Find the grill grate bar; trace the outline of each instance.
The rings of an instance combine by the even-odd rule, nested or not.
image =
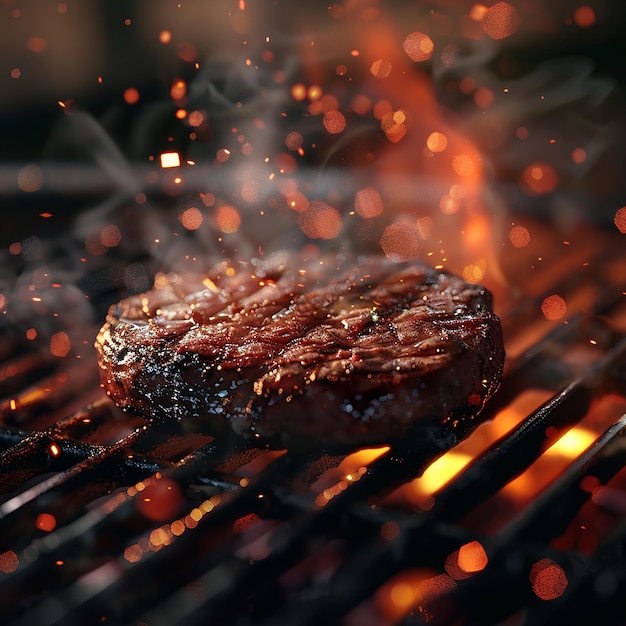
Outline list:
[[[104,559],[117,556],[121,541],[131,544],[137,532],[148,532],[154,521],[145,518],[136,510],[137,490],[132,498],[123,494],[113,495],[102,505],[65,524],[42,539],[36,539],[24,549],[19,558],[22,565],[4,580],[4,590],[18,590],[27,583],[32,589],[29,595],[39,595],[44,589],[47,597],[72,581],[86,575]],[[96,497],[110,493],[115,474],[124,469],[124,463],[116,463],[128,450],[123,440],[117,447],[107,448],[97,457],[87,459],[69,470],[55,475],[34,487],[32,494],[27,490],[10,505],[27,504],[30,496],[34,506],[43,505],[43,495],[56,499],[56,507],[63,508],[63,495],[68,495],[75,499],[82,489],[95,490],[86,500],[90,503]],[[194,475],[203,475],[202,483],[205,490],[212,481],[206,477],[207,471],[231,456],[232,449],[229,445],[221,448],[216,444],[208,444],[175,465],[158,473],[184,485],[192,484]],[[66,559],[68,554],[90,554],[89,559],[81,561],[73,567],[65,567],[55,575],[55,562]],[[0,606],[7,618],[14,613],[16,608],[10,594],[4,594],[0,599]],[[140,468],[144,479],[154,473],[153,466]],[[103,476],[102,491],[97,494],[98,476]],[[12,518],[10,528],[19,528],[20,524]],[[123,476],[119,484],[128,484],[128,476]],[[45,510],[50,510],[51,502],[46,500]],[[93,543],[96,537],[100,548],[95,549]],[[72,513],[80,512],[73,502]],[[24,515],[28,516],[29,511],[25,510]],[[24,537],[32,539],[32,534]]]
[[[580,421],[593,401],[612,390],[612,384],[608,383],[626,359],[626,341],[625,339],[587,372],[531,414],[513,431],[498,441],[487,451],[475,460],[448,486],[434,496],[438,513],[445,519],[447,510],[468,512],[477,501],[484,500],[521,473],[553,443],[557,433],[546,429],[556,427],[561,433]]]
[[[81,624],[86,615],[90,615],[94,604],[100,612],[115,605],[120,611],[127,605],[136,605],[141,588],[145,588],[147,594],[153,594],[156,587],[161,594],[168,583],[166,579],[175,571],[181,574],[173,582],[176,589],[186,577],[180,570],[186,559],[198,560],[207,546],[202,547],[203,540],[198,538],[199,531],[205,539],[212,532],[257,508],[258,494],[289,470],[302,463],[301,459],[285,456],[276,460],[256,482],[252,481],[249,487],[236,493],[234,498],[227,499],[203,519],[204,523],[197,532],[187,532],[176,538],[175,555],[170,552],[149,552],[139,563],[129,564],[118,551],[119,545],[131,545],[140,532],[151,533],[152,524],[136,512],[137,493],[119,503],[113,496],[110,505],[89,512],[57,534],[53,547],[46,555],[46,562],[51,563],[65,554],[81,548],[81,544],[97,536],[101,542],[106,537],[114,538],[114,553],[102,555],[119,574],[113,579],[104,577],[85,586],[80,577],[75,577],[75,582],[63,587],[69,580],[64,580],[52,590],[48,584],[46,599],[28,613],[26,623],[49,624],[57,623],[49,617],[55,614],[54,608],[61,599],[65,610],[64,619],[74,618]],[[192,482],[192,477],[227,458],[232,450],[212,444],[170,469],[163,472],[163,478],[185,485]],[[157,580],[159,585],[151,588],[145,583]],[[29,578],[29,572],[23,571],[21,577]],[[208,559],[214,558],[208,550]],[[89,570],[82,573],[89,577]],[[41,562],[35,569],[42,568]]]
[[[98,391],[94,370],[78,368],[75,362],[15,356],[20,352],[0,346],[5,364],[0,370],[0,487],[10,494],[0,509],[3,544],[18,552],[19,569],[3,574],[0,610],[11,623],[63,624],[147,622],[152,626],[203,623],[288,625],[339,620],[371,600],[381,586],[412,568],[426,567],[441,571],[448,555],[477,536],[489,554],[489,565],[432,606],[432,613],[418,611],[407,619],[411,624],[444,623],[451,615],[463,622],[494,623],[524,606],[527,624],[544,624],[550,619],[582,624],[582,615],[610,615],[626,585],[626,572],[621,562],[626,548],[626,529],[620,525],[595,553],[581,561],[549,545],[591,495],[578,487],[582,476],[589,473],[606,482],[626,465],[625,438],[626,416],[616,422],[499,534],[490,538],[468,528],[476,510],[538,459],[557,437],[592,413],[593,402],[610,394],[624,395],[626,343],[612,318],[624,299],[615,285],[603,286],[605,253],[609,264],[615,255],[594,242],[586,242],[534,277],[523,306],[513,300],[504,307],[506,336],[522,349],[508,360],[502,388],[484,412],[487,420],[509,406],[528,388],[554,395],[435,493],[433,509],[415,512],[393,509],[384,498],[392,489],[413,479],[438,456],[457,443],[454,433],[426,432],[409,444],[395,444],[349,487],[320,507],[310,484],[329,466],[336,468],[342,458],[325,458],[321,451],[291,449],[250,478],[242,479],[239,444],[191,432],[194,426],[152,422],[127,414],[119,415],[108,399],[71,415],[70,404]],[[564,568],[571,584],[562,598],[548,604],[535,598],[528,579],[528,568],[547,555]],[[161,519],[149,517],[141,507],[143,488],[167,483],[180,491],[180,510]],[[117,287],[124,288],[119,268],[110,267],[85,278],[83,289],[101,301],[116,300]],[[544,296],[560,292],[572,306],[573,316],[566,324],[551,324],[542,318],[526,337]],[[54,514],[58,527],[48,533],[33,531],[35,518],[42,512]],[[577,361],[572,355],[591,339],[598,351]],[[173,523],[186,522],[200,510],[200,516],[179,535],[172,532]],[[157,550],[150,541],[168,528],[169,540]],[[388,523],[397,526],[397,536],[391,541],[380,530]],[[323,577],[308,564],[329,558]],[[247,516],[255,520],[245,532],[233,530]],[[126,557],[129,548],[142,549],[138,561]],[[571,267],[589,266],[573,278]],[[265,545],[266,552],[256,557],[258,545]],[[299,583],[288,582],[297,570]],[[60,412],[71,416],[57,422]],[[50,454],[52,444],[61,454]]]
[[[293,603],[275,623],[311,624],[330,615],[338,618],[374,592],[383,582],[402,569],[420,564],[411,555],[419,554],[422,561],[434,565],[438,560],[445,559],[446,554],[433,553],[434,544],[429,541],[436,532],[436,527],[444,523],[456,523],[480,503],[494,494],[523,471],[528,465],[542,454],[551,442],[545,435],[547,427],[567,428],[578,422],[593,399],[600,396],[606,384],[603,372],[617,368],[626,355],[626,341],[620,344],[585,376],[579,379],[532,414],[514,431],[497,442],[459,474],[456,478],[434,495],[435,504],[432,509],[415,514],[404,520],[396,519],[401,530],[398,543],[377,548],[375,544],[365,544],[353,558],[353,563],[345,564],[340,573],[332,579],[318,603],[303,610],[297,601]],[[520,527],[516,532],[511,528],[504,544],[510,546],[523,539],[522,528],[528,533],[538,533],[543,528],[542,515],[552,510],[554,503],[565,497],[572,481],[576,483],[580,480],[582,469],[590,460],[585,456],[580,458],[551,490],[546,491],[544,497],[535,504],[543,508],[519,519]],[[607,431],[590,454],[595,455],[612,440],[622,434],[625,424],[620,420]],[[610,453],[609,469],[600,465],[595,470],[596,475],[609,477],[626,462],[626,458]],[[566,520],[583,502],[575,500],[569,508],[559,509],[561,521]],[[358,576],[361,571],[371,572],[365,581]],[[579,497],[587,498],[588,494],[574,492]],[[429,538],[425,545],[421,542],[424,536]],[[619,441],[615,450],[620,450]]]
[[[58,370],[23,389],[12,397],[0,402],[0,421],[4,424],[21,428],[36,429],[44,428],[55,423],[61,417],[55,412],[60,409],[64,411],[70,406],[76,404],[77,400],[83,397],[86,388],[91,395],[98,385],[97,370],[93,367],[88,367],[78,364],[67,370]],[[78,406],[84,406],[88,402],[82,402]]]
[[[37,380],[52,373],[58,365],[52,361],[49,355],[42,354],[38,352],[27,352],[27,353],[19,355],[9,360],[4,360],[0,372],[0,398],[7,398],[12,395],[20,392]]]
[[[614,424],[568,467],[566,471],[537,497],[518,518],[509,525],[500,536],[501,542],[513,544],[519,541],[546,540],[563,531],[574,515],[589,498],[591,494],[580,485],[581,478],[587,475],[592,475],[604,484],[613,477],[626,465],[626,414]],[[557,501],[559,506],[554,506]]]
[[[4,440],[13,440],[14,444],[0,454],[0,484],[4,493],[13,491],[33,477],[53,472],[66,473],[94,469],[111,454],[123,449],[130,449],[131,444],[137,443],[146,432],[146,428],[136,428],[120,438],[116,436],[113,445],[88,443],[89,435],[93,437],[98,430],[107,430],[107,421],[113,421],[109,401],[100,401],[75,413],[45,430],[29,432],[5,427],[0,431]],[[139,456],[128,456],[119,459],[119,475],[125,481],[134,476],[137,480],[160,469],[161,465]],[[3,504],[1,512],[6,508]]]
[[[265,560],[250,567],[247,562],[232,557],[233,550],[210,554],[196,564],[210,570],[198,580],[204,589],[214,590],[197,605],[187,602],[181,608],[179,592],[167,601],[181,621],[196,619],[226,606],[242,593],[253,588],[258,591],[264,580],[272,579],[285,572],[302,558],[337,535],[337,520],[353,515],[351,511],[355,505],[412,477],[441,452],[441,443],[426,438],[417,446],[407,449],[395,448],[371,465],[366,476],[328,504],[324,509],[313,514],[306,512],[300,514],[291,530],[281,529],[277,538],[280,542]],[[448,487],[436,495],[436,514],[439,525],[448,518],[457,519],[467,510],[512,478],[545,449],[545,428],[551,424],[566,427],[580,419],[592,397],[601,391],[603,378],[599,373],[618,362],[625,348],[620,346],[585,376],[576,381],[531,416],[518,430],[495,446]],[[162,571],[186,552],[182,545],[193,540],[177,538],[178,549],[172,552],[167,549],[149,556],[131,568],[121,561],[131,578],[124,577],[87,598],[71,586],[65,591],[68,596],[82,598],[76,605],[76,610],[82,610],[82,603],[90,606],[119,595],[131,580],[154,578],[150,571]],[[249,487],[236,494],[234,499],[203,519],[202,536],[225,523],[231,523],[240,516],[259,510],[254,499],[260,493]],[[90,532],[102,535],[107,526],[116,525],[108,517],[92,518],[88,515],[79,521],[80,535]],[[207,471],[206,463],[200,469],[198,461],[188,459],[176,469],[185,471],[177,476],[181,484],[189,484],[192,477]],[[269,499],[281,501],[279,481],[274,485],[268,477],[272,474],[265,471],[262,482]],[[425,531],[425,520],[434,519],[432,515],[426,515],[406,530],[408,538]],[[69,549],[74,549],[75,536],[67,538],[51,556],[58,556]],[[520,448],[528,455],[529,441],[534,452],[518,466],[514,463]],[[432,523],[426,533],[432,553],[437,530]],[[231,580],[229,585],[215,587],[214,580]],[[392,569],[397,571],[406,564],[396,559]],[[491,478],[483,491],[475,487],[487,478]],[[153,615],[164,615],[165,607],[158,605]],[[471,486],[473,497],[465,500],[462,495]],[[292,464],[297,455],[289,454],[285,457],[287,464]],[[342,604],[342,612],[354,605],[355,597],[350,605]],[[176,472],[163,474],[174,478]],[[180,581],[173,581],[175,590]],[[443,547],[433,553],[438,556]],[[270,517],[276,509],[269,509]],[[450,542],[443,542],[446,550]],[[22,568],[25,576],[29,568]]]
[[[444,625],[454,620],[454,608],[462,606],[464,615],[472,615],[481,623],[491,623],[489,613],[496,610],[512,613],[525,601],[533,598],[528,575],[532,565],[547,556],[557,555],[567,573],[574,577],[575,569],[565,556],[546,548],[540,547],[563,531],[576,513],[592,494],[580,487],[580,480],[586,475],[590,474],[605,482],[614,476],[626,463],[626,448],[624,444],[626,429],[626,415],[613,425],[586,451],[575,460],[560,477],[556,480],[515,519],[509,526],[492,538],[483,540],[489,559],[489,565],[481,572],[460,584],[458,588],[443,598],[437,600],[433,613],[438,617],[432,623]],[[507,605],[501,600],[496,607],[490,606],[493,596],[498,597],[497,589],[516,588],[515,598],[508,598],[511,604]]]

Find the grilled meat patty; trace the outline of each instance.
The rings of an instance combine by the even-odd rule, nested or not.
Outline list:
[[[246,263],[221,262],[203,276],[158,275],[152,291],[128,298],[112,306],[95,342],[105,391],[120,406],[150,418],[200,421],[211,435],[232,430],[246,438],[273,445],[307,444],[330,447],[353,447],[385,443],[405,436],[415,427],[437,424],[461,431],[471,430],[474,418],[498,386],[505,358],[500,323],[492,311],[490,293],[480,286],[468,284],[460,278],[418,262],[398,264],[384,257],[351,258],[341,255],[305,262],[297,255],[280,254]]]

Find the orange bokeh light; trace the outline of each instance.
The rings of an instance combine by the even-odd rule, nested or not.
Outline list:
[[[100,231],[100,242],[105,246],[109,248],[116,247],[121,242],[122,236],[121,232],[118,226],[112,224],[105,227]]]
[[[188,116],[188,121],[189,125],[196,128],[202,125],[204,121],[204,114],[200,111],[191,111]]]
[[[66,333],[61,331],[51,336],[50,342],[50,351],[54,356],[61,357],[65,357],[70,352],[71,348],[71,343],[70,339]]]
[[[469,76],[464,76],[459,82],[459,91],[464,94],[467,95],[471,94],[476,88],[476,80]]]
[[[376,59],[370,67],[370,73],[377,78],[381,79],[386,78],[390,75],[392,70],[392,66],[390,62],[383,59]]]
[[[533,591],[539,599],[547,601],[556,599],[563,595],[568,585],[567,575],[561,566],[553,562],[551,559],[546,558],[539,561],[532,566],[529,576],[532,586]]]
[[[456,174],[463,177],[467,177],[472,176],[475,172],[476,168],[474,162],[471,157],[465,154],[459,154],[454,157],[452,161],[452,167]]]
[[[448,194],[446,194],[440,198],[439,207],[442,213],[449,215],[452,215],[456,213],[460,210],[461,206],[460,200],[453,197]]]
[[[310,85],[306,92],[306,97],[311,101],[317,100],[321,98],[323,94],[322,88],[318,85]]]
[[[381,527],[380,532],[382,538],[388,541],[391,541],[398,537],[400,533],[400,529],[397,523],[389,521],[384,523]]]
[[[27,48],[30,52],[39,53],[43,52],[48,46],[48,42],[43,37],[37,36],[33,36],[28,38],[26,45]]]
[[[294,157],[290,154],[286,153],[280,153],[275,156],[275,164],[278,169],[280,173],[290,173],[296,171],[297,167],[297,162]]]
[[[405,52],[412,61],[421,62],[430,59],[434,50],[434,44],[431,38],[426,34],[419,32],[413,32],[406,37],[403,43],[403,48]]]
[[[382,120],[384,116],[388,114],[393,112],[393,105],[387,99],[382,99],[377,101],[374,105],[373,110],[373,115],[375,119]]]
[[[474,101],[477,106],[482,109],[488,109],[493,103],[495,98],[494,94],[492,90],[486,87],[481,87],[476,90],[473,96]]]
[[[561,319],[565,316],[567,310],[567,306],[565,301],[561,296],[554,294],[544,299],[541,305],[541,310],[546,319],[553,321]]]
[[[406,118],[406,114],[397,111],[391,112],[391,111],[384,114],[381,120],[381,127],[388,140],[393,143],[397,143],[404,137],[408,130],[404,121]]]
[[[422,602],[426,602],[431,601],[455,588],[457,583],[447,574],[439,574],[439,575],[423,580],[418,586],[418,591],[419,597]]]
[[[574,12],[573,17],[575,24],[581,28],[589,28],[594,24],[596,20],[596,16],[594,11],[590,6],[585,5],[578,7]]]
[[[178,79],[173,82],[170,88],[170,97],[174,100],[180,100],[184,98],[186,94],[187,89],[187,85],[185,81]]]
[[[557,171],[550,165],[543,162],[536,162],[529,165],[524,171],[522,175],[522,186],[526,192],[532,195],[542,195],[552,192],[557,186],[559,181]]]
[[[626,205],[617,210],[614,217],[614,222],[617,228],[621,233],[626,234]]]
[[[262,518],[254,513],[250,513],[240,518],[233,523],[232,534],[239,534],[246,531],[258,523],[262,522]]]
[[[324,93],[317,103],[320,108],[320,112],[326,113],[327,112],[338,109],[340,105],[338,98],[335,95]]]
[[[139,91],[135,88],[129,88],[124,91],[123,98],[126,103],[131,104],[135,104],[139,101],[140,97]]]
[[[384,208],[382,200],[378,192],[372,187],[368,187],[356,193],[355,198],[355,211],[362,217],[368,219],[379,215],[383,212]]]
[[[477,541],[472,541],[460,547],[458,554],[458,564],[461,570],[468,573],[472,573],[480,571],[484,569],[488,562],[488,557],[481,543]]]
[[[8,550],[1,554],[0,555],[0,572],[6,573],[10,573],[16,571],[19,566],[19,559],[16,553],[12,550]]]
[[[465,280],[470,283],[476,284],[480,282],[484,277],[485,271],[484,267],[482,267],[476,264],[469,264],[464,267],[462,271],[462,275]]]
[[[178,217],[181,224],[188,230],[197,230],[201,225],[203,221],[203,216],[201,212],[198,208],[194,207],[190,207],[180,213]]]
[[[299,214],[297,221],[298,225],[306,236],[313,239],[322,239],[326,240],[335,238],[339,233],[342,227],[343,221],[341,215],[337,210],[321,200],[313,200],[303,212]]]
[[[142,484],[142,489],[137,490],[142,492],[137,495],[136,502],[137,510],[146,517],[154,521],[162,521],[173,518],[179,511],[183,503],[183,498],[181,488],[175,481],[165,478],[152,480],[146,484]]]
[[[34,164],[30,164],[22,167],[19,171],[17,177],[17,184],[20,189],[25,192],[31,193],[39,191],[43,185],[44,179],[43,173],[40,167]]]
[[[245,182],[242,186],[241,191],[241,197],[245,202],[252,203],[258,201],[259,193],[258,184],[256,180],[250,180]]]
[[[294,151],[301,147],[303,143],[303,136],[298,131],[293,131],[288,134],[285,140],[285,144],[287,148]]]
[[[138,544],[134,544],[124,549],[124,557],[128,562],[133,563],[140,561],[143,555],[143,552]]]
[[[291,91],[292,98],[297,101],[302,101],[306,98],[307,92],[306,85],[299,83],[292,86]]]
[[[514,34],[519,28],[521,21],[520,17],[517,11],[511,4],[501,1],[490,7],[486,12],[481,22],[481,27],[486,34],[493,39],[498,40],[506,38]]]
[[[346,120],[344,115],[340,111],[332,110],[325,113],[323,119],[323,123],[325,130],[331,134],[336,134],[340,133],[344,131],[346,127]]]
[[[285,194],[285,199],[289,208],[299,213],[304,212],[309,206],[309,201],[305,194],[298,191],[293,191]]]
[[[57,524],[57,520],[53,515],[46,513],[42,513],[37,516],[36,521],[36,527],[43,531],[50,532],[55,528]]]
[[[386,227],[380,239],[380,244],[383,251],[387,257],[397,261],[408,261],[417,258],[420,246],[420,242],[419,231],[414,223],[405,220],[401,220]]]
[[[482,4],[474,4],[470,10],[469,15],[470,18],[475,21],[480,22],[483,20],[488,10],[488,7]]]
[[[517,248],[522,248],[527,246],[530,242],[531,238],[528,229],[522,226],[513,226],[509,232],[509,239],[513,245]]]
[[[426,145],[431,152],[436,153],[443,152],[447,148],[448,142],[446,135],[440,132],[434,132],[429,135],[426,141]]]
[[[241,224],[241,217],[237,209],[229,205],[225,205],[218,208],[217,215],[217,224],[221,231],[225,233],[232,233],[237,232]]]

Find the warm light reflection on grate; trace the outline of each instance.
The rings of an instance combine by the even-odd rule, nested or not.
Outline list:
[[[502,495],[520,504],[526,503],[534,497],[565,469],[568,463],[578,456],[593,443],[599,433],[580,427],[575,427],[565,433],[555,441],[537,461],[518,477],[509,483],[502,491]]]
[[[367,466],[390,450],[389,446],[384,446],[379,448],[373,448],[363,449],[349,455],[338,465],[329,469],[316,481],[311,486],[312,491],[318,494],[315,500],[315,506],[319,508],[325,506],[331,499],[347,489],[350,483],[360,480],[367,470]]]
[[[556,455],[574,458],[578,456],[593,443],[597,435],[587,429],[579,427],[574,427],[557,440],[546,452],[546,456],[552,456]]]

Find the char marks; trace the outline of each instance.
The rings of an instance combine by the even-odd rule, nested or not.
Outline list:
[[[201,417],[203,404],[215,408],[215,394],[225,392],[228,400],[219,405],[220,420],[228,419],[237,432],[283,438],[313,433],[313,421],[325,422],[324,411],[338,418],[320,429],[341,440],[377,441],[385,431],[392,437],[406,431],[407,425],[424,414],[445,421],[458,414],[474,415],[498,385],[504,355],[499,322],[491,310],[491,295],[480,287],[421,263],[397,264],[385,258],[352,259],[342,256],[304,262],[296,256],[278,256],[235,266],[223,261],[202,277],[158,276],[155,290],[128,299],[112,308],[96,343],[106,389],[120,405],[140,411],[173,412],[179,416]],[[166,388],[178,403],[175,408],[166,393],[152,387]],[[288,421],[279,414],[293,411],[297,417]]]

